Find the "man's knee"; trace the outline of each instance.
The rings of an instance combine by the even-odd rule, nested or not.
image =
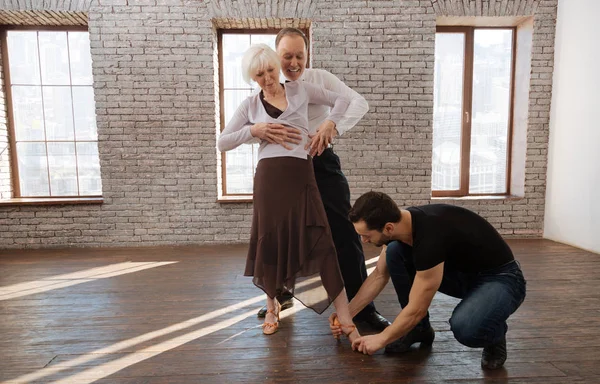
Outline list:
[[[390,271],[400,268],[403,270],[405,269],[404,260],[407,256],[404,251],[401,243],[397,241],[392,241],[387,245],[386,254],[386,262],[387,266]]]
[[[463,345],[474,348],[483,347],[484,345],[485,333],[481,325],[474,322],[472,316],[464,311],[455,311],[450,319],[450,327],[456,340]]]

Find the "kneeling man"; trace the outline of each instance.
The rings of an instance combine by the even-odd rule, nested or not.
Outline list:
[[[413,343],[432,345],[435,335],[429,321],[428,309],[437,291],[462,299],[454,310],[450,320],[451,329],[455,337],[461,344],[474,348],[483,348],[481,363],[483,368],[494,369],[502,367],[507,357],[506,345],[507,319],[523,302],[526,292],[526,283],[519,265],[510,248],[493,226],[480,216],[465,208],[444,204],[433,204],[408,208],[400,210],[394,201],[383,192],[367,192],[356,201],[349,215],[362,241],[378,246],[387,245],[385,252],[350,304],[351,315],[355,315],[381,292],[391,278],[402,309],[393,324],[380,333],[359,338],[353,344],[353,349],[369,355],[384,347],[387,352],[406,352]],[[341,334],[340,328],[334,325],[335,313],[330,318],[331,329],[335,336]]]

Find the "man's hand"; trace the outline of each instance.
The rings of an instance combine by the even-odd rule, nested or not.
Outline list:
[[[339,339],[340,337],[343,333],[340,322],[339,321],[337,315],[337,313],[333,312],[328,319],[329,321],[331,331],[335,339]]]
[[[293,148],[286,143],[299,144],[301,141],[300,130],[295,128],[285,126],[280,124],[268,123],[256,123],[251,128],[251,132],[252,136],[273,144],[279,144],[289,150]]]
[[[321,155],[323,152],[332,141],[334,137],[338,134],[335,123],[329,120],[325,120],[317,129],[316,135],[309,135],[309,141],[304,149],[310,150],[310,155],[314,157],[316,155]]]
[[[352,349],[361,353],[371,355],[380,349],[384,348],[386,344],[385,339],[380,332],[379,334],[359,337],[352,344]]]

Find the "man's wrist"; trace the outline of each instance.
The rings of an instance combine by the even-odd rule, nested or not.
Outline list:
[[[383,330],[380,334],[380,335],[383,339],[383,340],[386,345],[401,337],[395,337],[390,330],[391,326],[389,326]]]

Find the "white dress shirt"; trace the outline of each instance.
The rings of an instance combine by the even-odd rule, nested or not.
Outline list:
[[[336,129],[341,136],[347,131],[354,127],[363,117],[368,112],[369,108],[367,101],[358,93],[346,85],[334,75],[325,70],[319,69],[310,69],[306,68],[300,80],[323,87],[328,90],[342,95],[350,99],[350,104],[342,119],[336,123]],[[317,129],[322,122],[327,119],[331,109],[327,106],[310,104],[308,110],[310,135],[315,134]]]

